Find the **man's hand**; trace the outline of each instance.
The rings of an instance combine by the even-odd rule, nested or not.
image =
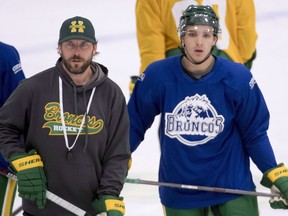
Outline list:
[[[288,170],[284,165],[282,162],[281,164],[277,165],[277,167],[270,169],[264,173],[261,182],[262,185],[271,189],[272,193],[276,193],[281,194],[282,198],[274,198],[270,199],[270,206],[275,209],[288,209],[288,202],[287,204],[288,196]]]
[[[274,209],[288,209],[288,204],[286,200],[281,197],[274,197],[269,200],[270,206]],[[281,193],[278,188],[273,185],[271,188],[271,193],[277,194],[281,194]]]
[[[97,214],[106,213],[107,213],[107,216],[124,216],[125,214],[125,205],[122,197],[117,197],[109,195],[105,195],[98,199],[94,200],[94,201],[92,204],[93,208],[95,209]]]
[[[18,190],[20,198],[26,199],[37,202],[37,206],[41,209],[45,207],[46,201],[46,186],[47,180],[43,168],[43,163],[40,157],[35,150],[31,150],[28,154],[26,153],[21,154],[17,155],[13,155],[10,160],[10,164],[16,173],[17,178],[18,182]]]

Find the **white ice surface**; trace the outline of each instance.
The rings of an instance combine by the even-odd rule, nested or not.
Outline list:
[[[139,58],[135,30],[135,17],[134,12],[135,0],[85,0],[81,1],[69,0],[52,1],[44,0],[27,0],[23,1],[17,0],[1,0],[0,9],[0,40],[14,45],[20,52],[23,68],[27,77],[55,65],[58,55],[56,50],[59,31],[60,26],[65,19],[78,15],[89,18],[94,24],[98,41],[98,50],[101,54],[96,56],[95,60],[107,66],[110,71],[109,75],[122,89],[128,101],[128,85],[130,76],[138,74],[139,64]],[[288,142],[286,136],[286,131],[288,134],[287,100],[288,86],[287,82],[288,74],[287,64],[288,36],[288,1],[284,0],[271,1],[267,0],[255,0],[257,16],[257,29],[259,36],[257,43],[257,58],[254,64],[252,71],[263,92],[271,113],[271,122],[269,134],[278,162],[283,162],[287,164]],[[157,133],[159,119],[156,119],[155,123],[147,133],[142,144],[133,155],[133,165],[128,177],[152,180],[157,180],[157,175],[159,156]],[[158,195],[158,188],[154,186],[126,184],[122,193],[125,198],[127,216],[145,216],[149,215],[158,216],[163,215]],[[272,210],[268,203],[269,198],[259,198],[260,216],[269,216],[274,215],[281,216],[288,215],[288,211],[282,210]],[[270,192],[258,184],[262,173],[252,164],[255,182],[259,191]],[[21,203],[17,197],[14,207],[16,209]]]

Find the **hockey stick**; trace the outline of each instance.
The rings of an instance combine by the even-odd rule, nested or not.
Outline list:
[[[22,206],[20,206],[10,214],[12,215],[10,216],[15,216],[22,211]]]
[[[161,182],[145,180],[137,179],[126,178],[125,182],[127,183],[138,184],[152,185],[157,186],[161,186],[177,188],[188,189],[196,190],[207,191],[223,193],[237,194],[244,195],[256,196],[271,197],[271,198],[276,197],[280,198],[281,196],[280,194],[276,194],[260,192],[250,191],[234,189],[221,188],[213,187],[202,186],[190,185],[181,184],[171,183]]]
[[[54,203],[71,212],[78,216],[92,216],[91,214],[78,207],[71,203],[67,201],[53,193],[47,190],[46,191],[46,198]],[[17,176],[1,168],[0,169],[0,174],[12,179],[17,180]],[[96,216],[107,216],[107,214],[105,213],[101,213]]]

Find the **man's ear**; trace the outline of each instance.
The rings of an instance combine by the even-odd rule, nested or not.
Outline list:
[[[97,53],[97,43],[93,44],[93,55],[96,55]]]

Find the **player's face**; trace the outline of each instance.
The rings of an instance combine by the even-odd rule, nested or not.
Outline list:
[[[195,26],[187,26],[186,30],[186,34],[183,36],[182,41],[185,45],[185,50],[187,55],[192,57],[195,61],[200,61],[204,58],[210,53],[212,46],[214,46],[215,45],[217,41],[217,37],[213,35],[213,28],[209,26],[199,25]]]
[[[80,74],[84,73],[91,63],[94,55],[96,52],[96,45],[91,43],[84,40],[71,40],[61,43],[58,48],[61,54],[63,63],[67,70],[71,73],[76,74]]]

